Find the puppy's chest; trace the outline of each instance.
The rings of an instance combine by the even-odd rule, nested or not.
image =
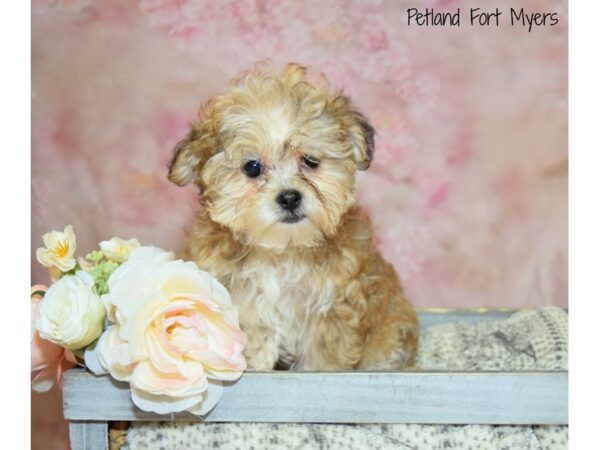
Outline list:
[[[328,311],[331,307],[334,295],[334,284],[324,271],[313,265],[297,261],[284,260],[253,260],[245,261],[232,276],[230,289],[233,300],[240,308],[241,322],[257,321],[277,331],[281,336],[286,337],[300,333],[309,327],[311,318]]]

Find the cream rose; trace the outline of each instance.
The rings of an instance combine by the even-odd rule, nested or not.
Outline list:
[[[108,241],[103,241],[99,243],[102,252],[108,260],[121,263],[120,262],[127,260],[132,250],[140,247],[140,242],[136,239],[125,240],[115,237],[114,237]]]
[[[79,271],[74,275],[67,275],[58,280],[49,288],[44,297],[38,304],[35,322],[35,327],[38,331],[41,338],[62,346],[70,350],[80,349],[90,344],[100,336],[103,330],[103,324],[105,316],[105,311],[101,299],[93,290],[94,280],[87,272]]]
[[[51,389],[56,382],[60,385],[62,373],[67,369],[76,365],[77,362],[73,354],[57,344],[53,343],[41,338],[38,332],[35,328],[35,319],[37,315],[37,308],[44,295],[48,288],[43,285],[36,285],[31,288],[31,322],[32,327],[31,338],[31,384],[34,391],[41,392],[45,392]]]
[[[226,289],[208,273],[201,270],[193,263],[174,259],[174,255],[153,247],[141,247],[132,252],[128,260],[117,269],[108,280],[109,293],[102,297],[110,317],[116,321],[101,337],[94,351],[86,353],[86,364],[98,374],[101,366],[117,379],[130,382],[133,402],[140,408],[162,414],[186,410],[200,415],[213,408],[221,394],[221,381],[232,381],[238,379],[246,368],[246,362],[242,353],[247,339],[239,327],[238,314]]]
[[[62,272],[67,272],[73,269],[77,263],[74,255],[76,248],[76,239],[72,225],[67,225],[63,232],[53,231],[45,234],[42,238],[45,248],[38,248],[36,254],[38,261],[44,266],[51,268],[57,267]]]

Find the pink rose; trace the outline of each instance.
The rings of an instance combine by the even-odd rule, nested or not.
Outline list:
[[[247,367],[243,352],[247,336],[239,329],[238,314],[226,289],[208,273],[200,270],[196,264],[174,259],[173,254],[153,247],[142,247],[133,251],[128,259],[108,279],[109,293],[103,297],[109,318],[117,322],[105,331],[94,350],[86,352],[86,364],[93,372],[100,373],[103,367],[116,379],[130,382],[133,402],[142,409],[163,414],[186,410],[196,414],[204,414],[214,407],[222,392],[222,381],[235,381]]]
[[[74,355],[60,346],[41,338],[34,326],[38,303],[44,298],[39,292],[45,293],[48,289],[45,285],[34,285],[31,289],[31,376],[32,388],[38,392],[44,392],[50,390],[54,385],[56,381],[60,386],[60,379],[63,371],[77,365]]]

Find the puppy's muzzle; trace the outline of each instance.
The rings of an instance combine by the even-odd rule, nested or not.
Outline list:
[[[284,215],[280,218],[280,222],[292,224],[302,221],[305,217],[301,210],[302,195],[299,191],[292,189],[288,189],[280,192],[277,197],[276,201],[282,209]]]
[[[292,189],[288,189],[280,192],[276,200],[279,205],[284,209],[292,213],[294,213],[300,205],[302,200],[302,196],[300,192]]]

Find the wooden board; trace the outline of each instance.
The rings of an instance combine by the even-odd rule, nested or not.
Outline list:
[[[488,308],[424,308],[416,310],[419,322],[420,328],[425,329],[432,326],[450,323],[464,322],[470,324],[485,321],[494,321],[503,320],[508,318],[515,313],[526,309],[506,308],[496,308],[492,309]]]
[[[109,377],[96,377],[81,369],[74,369],[64,374],[64,415],[71,422],[72,436],[78,444],[77,448],[96,448],[97,442],[106,442],[106,420],[140,421],[155,420],[203,420],[207,422],[281,422],[304,423],[410,423],[433,424],[568,424],[568,373],[545,371],[511,372],[434,372],[428,371],[394,372],[247,372],[240,381],[226,388],[218,406],[204,418],[183,414],[161,416],[139,410],[133,405],[127,383],[118,383]],[[519,310],[511,309],[459,309],[430,308],[418,310],[421,329],[450,322],[473,322],[505,319]]]
[[[248,372],[236,383],[226,388],[218,406],[203,419],[207,422],[280,422],[303,423],[408,423],[431,424],[568,424],[568,373],[562,372],[356,372]],[[64,374],[64,416],[69,420],[130,420],[135,421],[158,420],[199,420],[189,414],[161,416],[139,410],[133,405],[127,383],[116,382],[107,376],[97,377],[81,369],[73,369]]]
[[[71,450],[104,450],[108,449],[108,424],[105,422],[86,422],[69,422],[69,435]]]

